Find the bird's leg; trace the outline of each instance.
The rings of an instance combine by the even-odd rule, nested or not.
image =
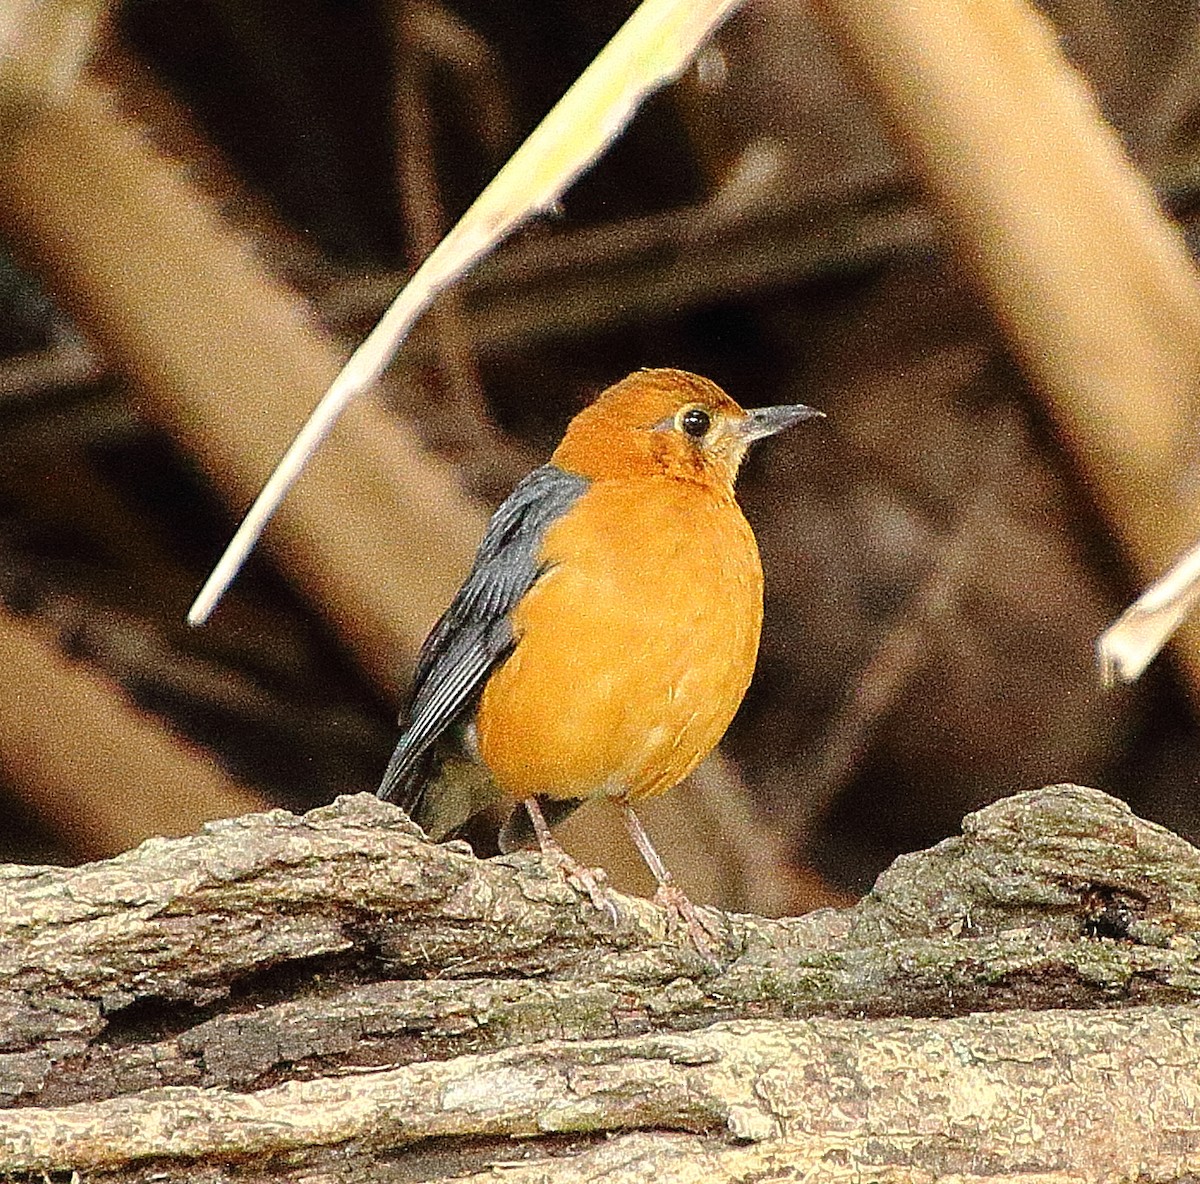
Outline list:
[[[681,888],[677,884],[656,850],[632,807],[627,803],[622,803],[626,825],[633,842],[658,883],[655,901],[666,908],[683,922],[694,945],[701,954],[714,959],[720,934],[714,923],[703,917]]]
[[[524,805],[529,815],[541,851],[544,857],[562,870],[567,879],[586,893],[595,907],[609,916],[615,925],[618,920],[615,903],[600,881],[595,870],[585,867],[568,854],[554,837],[535,796],[524,799]]]

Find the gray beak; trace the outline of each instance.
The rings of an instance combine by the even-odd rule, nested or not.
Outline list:
[[[798,423],[815,418],[824,418],[824,413],[805,405],[780,405],[751,410],[747,412],[745,419],[741,421],[738,429],[741,436],[747,444],[759,439],[773,435]]]

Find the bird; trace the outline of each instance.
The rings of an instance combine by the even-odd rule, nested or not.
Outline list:
[[[488,523],[470,572],[420,650],[403,728],[377,794],[401,807],[436,841],[451,837],[485,806],[512,804],[498,844],[506,853],[535,838],[540,848],[599,907],[612,909],[597,873],[571,859],[550,830],[584,800],[606,799],[620,805],[630,837],[658,883],[655,899],[683,923],[697,948],[710,954],[716,934],[674,880],[635,813],[635,803],[673,789],[718,745],[746,693],[756,664],[763,612],[763,575],[756,539],[735,498],[734,483],[747,448],[754,442],[823,413],[800,403],[745,410],[715,383],[685,370],[641,369],[609,387],[574,416],[550,459],[519,482]]]

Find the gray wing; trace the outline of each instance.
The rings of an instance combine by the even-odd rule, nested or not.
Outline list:
[[[384,774],[378,795],[405,808],[411,815],[418,806],[430,774],[434,745],[450,730],[469,719],[489,672],[511,653],[515,643],[509,615],[541,573],[539,551],[547,528],[571,508],[587,487],[587,480],[548,464],[537,469],[521,481],[489,521],[471,571],[446,612],[426,639],[419,655],[408,722]]]

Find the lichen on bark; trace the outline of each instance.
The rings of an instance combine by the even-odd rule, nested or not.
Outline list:
[[[965,819],[961,836],[896,861],[859,905],[783,920],[721,914],[721,962],[711,966],[649,901],[617,897],[615,923],[532,854],[480,862],[459,845],[431,846],[399,811],[361,795],[297,818],[280,810],[214,824],[187,840],[154,840],[116,859],[75,869],[0,868],[0,1171],[81,1170],[109,1179],[331,1178],[459,1179],[506,1162],[513,1179],[693,1178],[699,1164],[709,1180],[902,1173],[905,1179],[1066,1172],[1083,1179],[1174,1179],[1200,1169],[1200,1086],[1200,851],[1098,791],[1060,785],[1007,798]]]

